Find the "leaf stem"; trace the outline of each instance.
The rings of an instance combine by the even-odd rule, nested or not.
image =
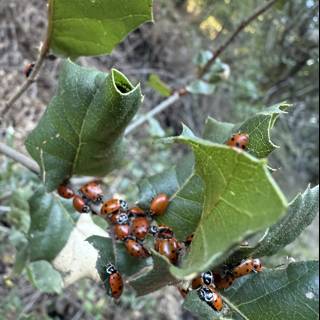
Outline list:
[[[36,174],[40,174],[40,169],[37,163],[33,160],[25,155],[14,149],[3,143],[0,143],[0,155],[1,153],[4,155],[18,163],[19,163],[28,169]]]

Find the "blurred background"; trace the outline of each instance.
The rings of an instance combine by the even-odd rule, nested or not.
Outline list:
[[[183,151],[155,142],[157,138],[180,133],[182,121],[198,134],[201,134],[207,115],[223,121],[234,122],[242,121],[263,108],[282,101],[287,101],[294,105],[289,114],[282,117],[273,133],[273,140],[282,148],[273,154],[270,161],[273,167],[279,169],[274,176],[290,200],[310,183],[314,185],[319,183],[319,112],[319,2],[314,0],[289,1],[282,7],[275,7],[248,27],[227,50],[220,59],[230,67],[230,74],[217,84],[213,96],[188,95],[130,135],[129,160],[127,166],[104,179],[106,191],[111,194],[121,194],[134,203],[138,196],[137,182],[142,178],[162,171],[175,163]],[[140,319],[166,320],[193,319],[191,315],[181,310],[181,298],[173,288],[168,288],[149,296],[137,299],[130,293],[125,294],[119,305],[115,305],[105,294],[101,286],[86,280],[80,282],[65,291],[62,296],[43,294],[35,290],[25,276],[10,277],[15,258],[15,249],[23,232],[27,231],[30,221],[27,213],[27,199],[37,181],[31,174],[21,167],[0,156],[0,319],[127,319],[131,320]],[[200,50],[215,50],[246,16],[264,2],[260,0],[154,0],[155,24],[146,24],[134,32],[108,57],[80,58],[78,63],[105,71],[113,67],[120,69],[134,81],[142,83],[145,99],[141,114],[155,107],[163,98],[148,85],[149,75],[155,73],[172,88],[179,88],[195,77],[197,70],[193,62]],[[24,81],[23,71],[24,65],[36,59],[39,42],[46,29],[46,0],[0,0],[0,116],[2,102],[9,97],[16,86]],[[6,121],[0,124],[0,139],[24,152],[23,142],[28,132],[34,128],[55,91],[60,60],[52,57],[46,61],[45,66],[36,84],[11,108]],[[316,221],[296,242],[266,263],[272,265],[284,263],[289,255],[297,260],[318,259],[319,225]]]

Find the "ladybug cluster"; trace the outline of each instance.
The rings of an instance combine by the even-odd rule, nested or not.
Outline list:
[[[192,281],[191,286],[187,290],[180,288],[178,288],[182,296],[185,298],[188,293],[192,290],[197,290],[200,299],[205,302],[217,312],[222,312],[224,305],[223,300],[221,296],[218,291],[222,289],[227,289],[233,285],[236,280],[249,274],[253,272],[257,273],[262,271],[263,267],[260,259],[253,259],[249,258],[236,265],[225,265],[223,270],[217,271],[218,270],[208,271],[203,273]]]
[[[92,207],[101,206],[98,214],[107,220],[111,226],[111,230],[115,240],[122,241],[127,249],[128,254],[134,257],[143,259],[149,257],[150,253],[148,249],[145,245],[145,241],[148,235],[153,237],[154,245],[154,249],[159,253],[164,256],[174,265],[178,265],[181,251],[188,248],[191,244],[193,240],[193,235],[188,236],[186,240],[181,243],[177,240],[173,231],[170,227],[163,225],[155,225],[154,218],[164,215],[169,205],[169,197],[163,193],[158,194],[152,201],[148,210],[144,210],[138,207],[132,207],[131,209],[126,201],[119,199],[110,199],[104,202],[102,188],[98,182],[94,181],[84,185],[75,193],[67,182],[60,185],[57,190],[58,194],[65,199],[73,199],[73,205],[76,211],[80,213],[88,213],[92,211]],[[190,290],[197,290],[200,299],[206,302],[215,310],[219,312],[223,309],[223,301],[218,291],[220,289],[226,289],[232,285],[236,279],[245,275],[251,272],[259,272],[263,269],[260,260],[256,259],[249,259],[236,266],[227,266],[222,273],[211,271],[205,272],[192,281],[191,285],[187,290],[179,289],[184,298]],[[122,277],[120,273],[113,264],[109,263],[105,270],[110,290],[110,295],[117,300],[121,297],[124,286]],[[243,133],[239,133],[232,136],[226,143],[230,147],[246,150],[249,143],[249,136]]]

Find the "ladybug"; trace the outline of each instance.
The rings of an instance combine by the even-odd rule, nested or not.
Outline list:
[[[74,197],[74,193],[72,189],[66,184],[62,184],[58,187],[57,191],[59,195],[63,198],[68,199],[70,199]]]
[[[165,257],[167,257],[172,264],[175,265],[177,264],[181,247],[179,243],[175,238],[170,238],[172,239],[157,239],[155,243],[155,250]]]
[[[201,300],[205,302],[215,310],[215,311],[220,312],[222,311],[224,305],[223,302],[222,298],[220,295],[213,286],[203,286],[198,290],[198,294]]]
[[[161,239],[170,239],[174,237],[174,235],[173,230],[169,227],[164,225],[160,225],[158,229],[158,232],[157,237]]]
[[[126,239],[130,236],[130,225],[128,224],[120,225],[122,224],[116,224],[114,227],[114,233],[116,236],[117,240],[121,240],[122,241]]]
[[[137,217],[133,219],[131,223],[131,234],[141,241],[145,239],[149,231],[150,223],[146,217]]]
[[[121,275],[112,264],[108,264],[106,267],[106,272],[109,278],[108,280],[111,291],[111,294],[114,299],[118,299],[121,297],[123,290],[123,280]]]
[[[107,217],[109,222],[114,225],[117,224],[121,224],[124,223],[120,221],[127,220],[129,223],[129,219],[128,217],[125,213],[121,212],[119,212],[117,213],[108,215]]]
[[[101,202],[103,198],[103,192],[101,188],[100,184],[94,181],[86,184],[80,188],[80,191],[83,196],[88,199],[94,202]]]
[[[26,78],[29,78],[34,68],[35,64],[36,63],[29,63],[24,67],[24,71],[23,72]]]
[[[90,211],[90,207],[88,206],[83,198],[77,195],[75,195],[73,199],[73,207],[80,213],[89,213]]]
[[[253,263],[254,272],[261,272],[263,271],[263,267],[262,263],[260,259],[254,259],[252,263]]]
[[[232,286],[235,280],[235,278],[233,274],[231,273],[227,273],[224,278],[219,274],[218,273],[214,273],[213,275],[214,279],[214,284],[217,289],[227,289]]]
[[[130,237],[125,240],[125,246],[127,250],[127,251],[131,256],[139,258],[146,258],[150,256],[150,254],[143,246],[143,245],[138,242],[133,238],[130,238]]]
[[[138,207],[134,207],[129,210],[128,214],[130,218],[139,217],[145,217],[146,215],[145,211]]]
[[[168,207],[170,201],[168,195],[164,194],[165,193],[160,193],[155,197],[151,203],[150,210],[151,215],[158,216],[160,216],[164,214]]]
[[[233,274],[235,278],[239,278],[245,276],[254,271],[253,259],[242,260],[241,264],[233,268],[232,273]]]
[[[150,234],[155,237],[156,236],[158,235],[159,229],[157,226],[153,225],[154,226],[150,226],[149,230],[149,234]]]
[[[192,289],[197,289],[200,287],[205,286],[203,285],[209,286],[214,284],[214,277],[212,272],[210,271],[202,273],[199,277],[195,278],[192,282]]]
[[[128,205],[126,201],[117,199],[110,199],[104,203],[101,209],[101,214],[104,215],[109,215],[116,214],[122,212],[127,212],[128,210]]]
[[[188,236],[184,242],[184,243],[186,247],[190,247],[191,243],[192,243],[194,236],[194,234],[192,234]]]
[[[231,147],[234,147],[239,148],[245,150],[246,150],[249,143],[249,135],[244,133],[237,133],[239,134],[235,134],[227,141],[227,145]]]

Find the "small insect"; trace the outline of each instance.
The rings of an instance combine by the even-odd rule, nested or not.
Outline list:
[[[246,150],[249,144],[249,135],[244,133],[237,133],[239,134],[235,134],[227,141],[227,145],[231,147],[239,148],[245,150]]]
[[[155,250],[165,257],[167,257],[172,264],[175,265],[177,264],[181,247],[179,243],[176,238],[173,238],[169,239],[157,239],[155,243]]]
[[[188,236],[184,242],[185,246],[188,247],[190,246],[193,240],[194,236],[194,234],[192,234]]]
[[[80,213],[89,213],[90,211],[90,207],[87,205],[85,200],[81,197],[77,195],[75,195],[73,199],[73,207]]]
[[[23,72],[26,78],[29,78],[34,68],[35,64],[36,63],[29,63],[24,67],[24,71]]]
[[[137,217],[133,219],[131,223],[131,234],[137,238],[139,240],[143,241],[146,237],[149,231],[150,223],[146,217]]]
[[[103,192],[101,187],[98,183],[94,181],[86,184],[80,188],[80,191],[83,196],[88,199],[94,202],[101,202],[103,198]]]
[[[235,281],[235,278],[232,273],[228,272],[223,278],[219,273],[215,273],[213,274],[214,278],[214,284],[216,288],[220,290],[223,289],[227,289],[233,285]]]
[[[128,210],[128,205],[126,201],[117,199],[110,199],[104,203],[101,209],[101,214],[106,216],[119,213],[124,212],[126,213]]]
[[[198,290],[198,294],[201,300],[205,302],[215,310],[215,311],[220,312],[222,311],[224,305],[223,302],[222,298],[220,295],[213,286],[203,286]]]
[[[131,233],[131,229],[129,224],[116,224],[114,227],[114,233],[116,236],[117,240],[119,240],[123,241],[127,239],[130,235]]]
[[[239,278],[245,276],[254,271],[253,259],[242,260],[241,264],[233,268],[232,273],[233,274],[235,278]]]
[[[145,217],[146,215],[145,211],[142,209],[138,207],[136,207],[129,209],[129,210],[128,214],[130,218],[141,217]]]
[[[200,287],[205,286],[203,285],[209,286],[214,284],[214,277],[212,272],[210,271],[202,273],[199,277],[195,278],[192,282],[192,289],[197,289]]]
[[[108,279],[112,297],[115,299],[119,299],[121,297],[123,290],[123,280],[121,275],[117,270],[112,264],[108,264],[106,267],[106,272],[109,278],[110,279]]]
[[[168,195],[164,194],[165,193],[160,193],[155,197],[151,203],[150,210],[151,215],[158,216],[159,216],[163,215],[166,211],[168,207],[170,201]]]
[[[70,199],[74,197],[74,193],[72,189],[66,184],[62,184],[58,187],[57,191],[59,195],[63,198],[68,199]]]
[[[125,244],[127,251],[131,256],[139,258],[146,258],[150,256],[150,254],[143,246],[143,245],[138,242],[133,238],[128,238],[125,240]]]

